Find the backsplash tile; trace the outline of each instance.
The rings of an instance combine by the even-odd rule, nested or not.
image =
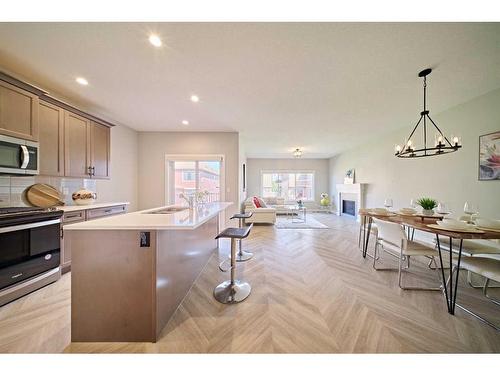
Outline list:
[[[27,204],[23,198],[24,191],[30,186],[36,183],[44,183],[52,186],[62,193],[65,204],[69,205],[73,205],[72,197],[72,193],[83,188],[96,192],[97,185],[96,180],[67,178],[44,176],[0,176],[0,207],[11,206],[26,206]]]

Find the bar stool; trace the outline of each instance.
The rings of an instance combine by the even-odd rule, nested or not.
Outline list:
[[[240,241],[248,236],[253,226],[253,223],[249,227],[239,228],[227,228],[216,236],[216,239],[223,238],[231,238],[231,266],[230,264],[231,275],[230,280],[227,280],[218,285],[214,290],[214,296],[217,301],[226,304],[231,304],[240,302],[247,298],[251,291],[251,286],[247,282],[235,279],[236,261],[236,241],[240,239]],[[219,269],[224,272],[228,270],[223,268],[224,261],[219,265]]]
[[[240,239],[239,244],[239,250],[237,254],[236,255],[236,262],[242,262],[248,260],[252,258],[254,254],[250,252],[243,251],[242,248],[242,242]],[[230,219],[238,219],[239,221],[239,228],[243,228],[243,220],[252,217],[253,213],[254,212],[251,212],[247,213],[237,213],[233,215]],[[231,254],[229,256],[231,259]]]

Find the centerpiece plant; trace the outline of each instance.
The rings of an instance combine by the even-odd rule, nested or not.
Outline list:
[[[418,199],[416,203],[420,206],[422,207],[422,211],[424,215],[433,215],[434,213],[434,208],[437,207],[437,202],[435,199],[427,197],[423,197],[419,199]]]

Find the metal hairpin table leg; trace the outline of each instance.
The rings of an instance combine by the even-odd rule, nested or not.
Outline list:
[[[453,274],[450,273],[453,268],[452,251],[452,239],[450,236],[449,257],[450,270],[449,291],[448,288],[447,281],[444,272],[444,268],[439,237],[436,233],[436,239],[440,262],[442,278],[443,280],[443,288],[446,300],[448,311],[450,314],[454,315],[455,310],[457,290],[462,249],[463,240],[460,238],[458,257],[457,267],[455,281],[455,285],[453,289]]]
[[[363,251],[363,258],[366,258],[368,246],[371,229],[372,222],[372,218],[370,217],[368,217],[368,227],[366,230],[366,239],[363,245],[364,246]],[[365,232],[365,229],[364,230]]]

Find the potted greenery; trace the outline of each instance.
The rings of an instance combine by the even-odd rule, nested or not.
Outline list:
[[[424,197],[419,199],[418,199],[416,203],[420,206],[422,207],[422,213],[425,215],[431,215],[435,214],[433,209],[437,206],[437,201],[432,198]]]

